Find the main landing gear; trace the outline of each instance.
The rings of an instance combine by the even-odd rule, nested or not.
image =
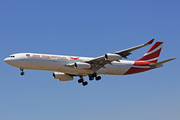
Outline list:
[[[94,80],[94,77],[97,81],[101,79],[101,76],[97,76],[97,73],[92,73],[94,74],[89,75],[89,80],[92,80],[90,81]]]
[[[97,76],[97,75],[98,74],[94,73],[90,75],[89,74],[89,79],[90,81],[94,80],[94,77],[98,82],[101,78],[101,76]],[[79,78],[78,83],[82,83],[83,86],[85,86],[89,83],[86,81],[84,81],[83,76],[80,76],[80,80]]]
[[[80,76],[80,80],[79,78],[78,83],[82,83],[83,86],[85,86],[89,83],[86,81],[85,82],[82,76]]]
[[[22,75],[26,74],[22,71],[25,69],[21,68],[19,69],[23,72],[19,73]]]

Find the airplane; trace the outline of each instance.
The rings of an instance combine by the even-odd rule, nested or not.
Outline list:
[[[89,76],[89,80],[94,80],[95,78],[98,82],[101,78],[100,74],[117,75],[126,75],[138,73],[142,72],[161,67],[164,65],[162,64],[170,61],[175,59],[177,58],[173,58],[159,62],[157,62],[162,48],[163,42],[156,42],[144,55],[144,56],[139,59],[135,61],[126,60],[122,60],[122,58],[128,59],[127,58],[127,56],[131,54],[131,52],[140,48],[144,47],[153,43],[154,39],[153,39],[148,42],[144,44],[140,45],[127,49],[119,51],[112,53],[106,53],[105,55],[98,57],[94,58],[86,57],[68,56],[62,55],[42,54],[36,53],[21,53],[13,54],[3,60],[7,63],[12,66],[20,68],[21,72],[21,76],[25,74],[23,70],[25,69],[40,70],[57,71],[53,73],[53,78],[55,79],[59,79],[59,81],[68,81],[73,80],[74,76],[79,76],[80,78],[77,83],[82,83],[83,86],[85,86],[89,83],[82,78],[85,76]]]

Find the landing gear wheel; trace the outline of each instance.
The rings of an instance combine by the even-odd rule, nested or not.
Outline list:
[[[82,83],[83,86],[85,86],[89,83],[86,81],[84,81],[83,76],[80,76],[80,80],[79,78],[78,83]]]
[[[89,74],[89,79],[90,81],[94,80],[94,76],[91,74]]]
[[[94,77],[89,77],[89,81],[90,79],[91,81],[94,80]]]
[[[83,79],[79,79],[78,82],[78,83],[82,83],[83,81]]]
[[[93,77],[97,77],[97,73],[94,73],[90,76]]]
[[[85,86],[89,83],[86,81],[81,84],[84,86]]]
[[[101,76],[97,76],[96,79],[97,81],[101,79]]]
[[[22,72],[21,71],[21,75],[24,75],[26,73]]]

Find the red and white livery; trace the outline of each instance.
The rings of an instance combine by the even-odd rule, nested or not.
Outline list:
[[[131,52],[135,50],[151,44],[155,40],[153,39],[148,42],[144,44],[140,45],[127,49],[119,51],[112,53],[108,53],[102,56],[96,58],[82,57],[71,56],[57,55],[42,54],[34,53],[21,53],[10,55],[8,58],[4,59],[5,62],[12,66],[20,68],[21,72],[21,75],[25,75],[24,74],[23,70],[25,69],[42,70],[57,71],[53,73],[53,78],[58,79],[61,81],[66,81],[73,80],[74,76],[78,76],[81,78],[77,81],[80,83],[84,86],[85,86],[89,83],[82,78],[85,76],[89,76],[89,80],[94,80],[92,79],[100,80],[101,78],[100,74],[117,75],[126,75],[138,73],[164,66],[162,64],[170,61],[175,59],[177,58],[174,58],[159,62],[157,62],[162,48],[163,42],[157,42],[145,53],[143,57],[135,61],[123,60],[121,59],[126,58],[127,60],[127,56],[131,54]]]

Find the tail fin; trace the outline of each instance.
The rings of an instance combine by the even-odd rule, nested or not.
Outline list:
[[[153,63],[157,63],[160,53],[162,48],[163,42],[156,42],[144,55],[143,57],[136,61],[145,61]]]

